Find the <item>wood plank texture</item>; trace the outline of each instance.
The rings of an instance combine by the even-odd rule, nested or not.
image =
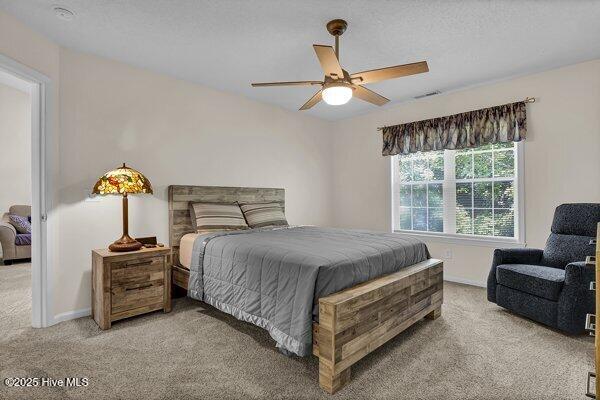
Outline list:
[[[189,270],[186,269],[176,265],[175,264],[172,268],[172,274],[173,284],[186,290],[188,289],[189,275]]]
[[[111,263],[112,269],[111,280],[113,286],[126,285],[146,282],[158,279],[162,279],[164,274],[164,259],[160,257],[155,257],[157,258],[146,259],[141,262],[135,263],[128,265],[119,265],[119,263]]]
[[[322,388],[333,395],[350,380],[350,367],[355,363],[424,317],[434,319],[440,316],[443,299],[443,263],[439,260],[430,259],[403,269],[398,272],[381,277],[320,299],[319,304],[319,323],[313,324],[313,354],[319,358],[319,381]]]
[[[169,258],[171,248],[154,248],[125,253],[113,253],[103,249],[92,251],[92,316],[101,329],[109,329],[114,321],[152,311],[162,309],[166,312],[171,311],[171,269]]]
[[[103,256],[93,251],[92,256],[92,317],[102,330],[111,328],[110,307],[104,307],[105,304],[110,305],[110,287],[111,277],[109,264],[104,262]]]
[[[278,202],[285,210],[285,189],[279,188],[224,187],[214,186],[171,185],[168,189],[169,227],[169,245],[172,250],[172,261],[174,266],[179,266],[179,246],[181,238],[186,234],[194,232],[189,211],[189,202],[249,203],[258,202]],[[185,274],[173,271],[173,283],[181,287],[181,279],[185,278]],[[187,282],[184,288],[187,289]]]

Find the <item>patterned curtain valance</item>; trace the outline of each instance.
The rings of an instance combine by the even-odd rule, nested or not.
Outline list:
[[[492,143],[516,141],[524,140],[526,136],[526,102],[522,101],[453,115],[392,126],[383,127],[383,156],[448,149],[455,149],[472,148]]]

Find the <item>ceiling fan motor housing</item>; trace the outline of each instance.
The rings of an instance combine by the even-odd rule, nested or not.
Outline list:
[[[347,28],[347,24],[348,25],[346,21],[342,19],[335,19],[330,21],[329,21],[326,26],[327,29],[330,34],[334,36],[340,36],[344,33]]]
[[[353,91],[356,87],[351,83],[345,80],[333,80],[329,78],[328,80],[327,78],[323,85],[323,89],[325,89],[329,87],[348,87],[352,89]]]

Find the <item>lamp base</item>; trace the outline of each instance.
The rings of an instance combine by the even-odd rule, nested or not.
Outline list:
[[[109,245],[109,250],[115,252],[124,252],[135,251],[141,249],[143,245],[139,242],[132,238],[128,234],[124,234],[120,239]]]

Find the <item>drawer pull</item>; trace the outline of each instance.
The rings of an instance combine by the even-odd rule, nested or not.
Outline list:
[[[588,372],[587,381],[586,393],[585,394],[586,396],[594,399],[596,398],[596,394],[591,391],[591,387],[592,389],[593,385],[591,385],[592,378],[596,379],[596,374],[593,372]]]
[[[594,291],[596,290],[596,283],[595,281],[591,281],[590,283],[589,290]]]
[[[596,245],[597,243],[597,239],[591,239],[589,243],[589,245]]]
[[[585,327],[586,330],[594,331],[595,329],[595,314],[588,314],[590,313],[586,314]]]
[[[594,256],[586,256],[585,263],[587,265],[595,265],[596,263],[596,257]]]
[[[131,263],[127,263],[126,266],[129,267],[140,266],[145,265],[149,265],[153,262],[151,261],[142,261],[144,262]]]
[[[142,286],[131,288],[126,288],[125,290],[127,291],[140,290],[148,288],[153,286],[153,284],[149,283],[151,284],[140,285]],[[586,323],[587,325],[587,322]]]

